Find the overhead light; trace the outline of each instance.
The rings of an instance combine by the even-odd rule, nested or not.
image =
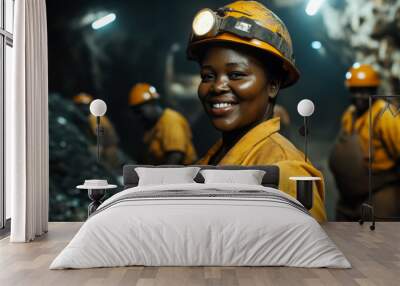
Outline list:
[[[305,12],[310,16],[314,16],[319,10],[325,1],[326,0],[309,0],[309,1],[306,7]]]
[[[316,50],[318,50],[322,48],[322,45],[320,41],[314,41],[311,43],[311,47]]]
[[[95,30],[99,29],[109,24],[115,20],[116,18],[116,17],[115,13],[111,13],[97,20],[92,23],[92,28]]]

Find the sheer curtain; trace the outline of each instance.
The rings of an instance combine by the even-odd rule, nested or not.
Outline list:
[[[11,188],[12,197],[11,226],[11,233],[10,242],[25,242],[30,241],[46,232],[48,228],[48,128],[48,72],[46,11],[45,0],[19,0],[15,2],[14,64],[13,81],[14,93],[6,101],[6,187]]]

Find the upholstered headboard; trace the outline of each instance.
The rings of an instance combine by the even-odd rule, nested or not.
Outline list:
[[[206,169],[221,169],[230,170],[253,169],[262,170],[266,172],[263,178],[262,183],[263,186],[278,188],[279,184],[279,167],[272,165],[249,166],[229,165],[222,166],[200,165],[190,165]],[[138,185],[139,178],[135,170],[136,167],[159,167],[170,168],[185,167],[181,165],[162,165],[158,166],[146,165],[125,165],[123,168],[123,178],[124,188],[129,188],[134,187]],[[195,177],[195,181],[199,183],[203,183],[204,179],[200,173]]]

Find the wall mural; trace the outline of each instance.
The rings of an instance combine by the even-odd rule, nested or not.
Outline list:
[[[398,37],[400,1],[363,1],[359,0],[313,1],[288,0],[284,1],[266,1],[265,5],[277,14],[284,24],[269,11],[268,18],[255,19],[258,29],[271,29],[279,32],[284,44],[279,46],[280,58],[230,38],[224,38],[231,46],[219,48],[197,45],[205,23],[190,37],[192,21],[198,11],[205,7],[216,8],[215,1],[170,1],[169,5],[140,2],[87,0],[80,3],[67,3],[61,12],[55,1],[48,1],[49,60],[50,180],[50,220],[85,220],[90,201],[85,190],[75,188],[86,180],[103,177],[120,188],[107,191],[107,197],[122,189],[122,166],[129,164],[223,164],[261,165],[276,164],[280,167],[282,176],[288,177],[292,174],[325,178],[313,183],[315,207],[311,213],[320,220],[340,218],[338,208],[343,209],[344,193],[338,181],[337,162],[332,163],[332,156],[339,159],[336,137],[340,138],[346,128],[343,122],[352,117],[349,107],[355,108],[357,121],[367,117],[369,95],[378,93],[384,95],[399,93],[400,58]],[[262,148],[255,143],[268,139],[278,125],[287,140],[279,136],[278,145],[290,150],[283,155],[272,148]],[[389,162],[397,161],[397,135],[390,131],[380,143],[389,145],[389,156],[380,158]],[[107,112],[101,119],[101,129],[97,125],[97,118],[90,113],[90,103],[95,99],[101,99],[107,104]],[[315,105],[315,110],[305,125],[303,117],[298,114],[297,105],[303,99],[310,99]],[[380,102],[382,108],[390,100],[391,119],[385,115],[386,121],[397,127],[396,110],[397,103],[394,99]],[[358,219],[360,206],[366,200],[365,193],[355,199],[350,195],[356,213],[342,219]],[[302,154],[288,147],[293,145],[302,152],[305,134],[310,137],[306,163]],[[238,16],[230,10],[219,9],[217,13],[200,15],[214,17],[219,21],[228,15]],[[249,68],[238,67],[226,71],[219,65],[239,60]],[[283,183],[288,193],[295,193],[295,183],[287,179]],[[360,75],[359,67],[369,83],[355,83],[350,79]],[[367,154],[368,136],[363,133],[361,157]],[[265,120],[280,117],[280,123],[271,121],[262,128],[255,128]],[[239,85],[249,79],[249,69],[257,82],[250,85]],[[263,8],[245,10],[241,15],[257,12],[262,14]],[[240,24],[243,33],[255,22]],[[280,163],[282,155],[295,165]],[[97,148],[98,131],[101,139],[100,149]],[[245,150],[249,154],[245,158],[238,155]],[[398,213],[397,204],[389,215]],[[384,171],[398,165],[389,163]],[[166,9],[172,9],[175,13],[165,13]],[[233,34],[236,26],[228,27]]]

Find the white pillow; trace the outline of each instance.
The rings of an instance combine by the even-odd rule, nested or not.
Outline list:
[[[194,179],[201,168],[197,167],[181,167],[171,168],[154,168],[138,167],[134,169],[137,173],[139,178],[138,186],[155,185],[174,184],[195,183]]]
[[[209,183],[229,183],[240,184],[257,185],[261,185],[264,176],[266,172],[262,170],[227,170],[209,169],[200,171],[200,172],[204,178],[206,184]]]

